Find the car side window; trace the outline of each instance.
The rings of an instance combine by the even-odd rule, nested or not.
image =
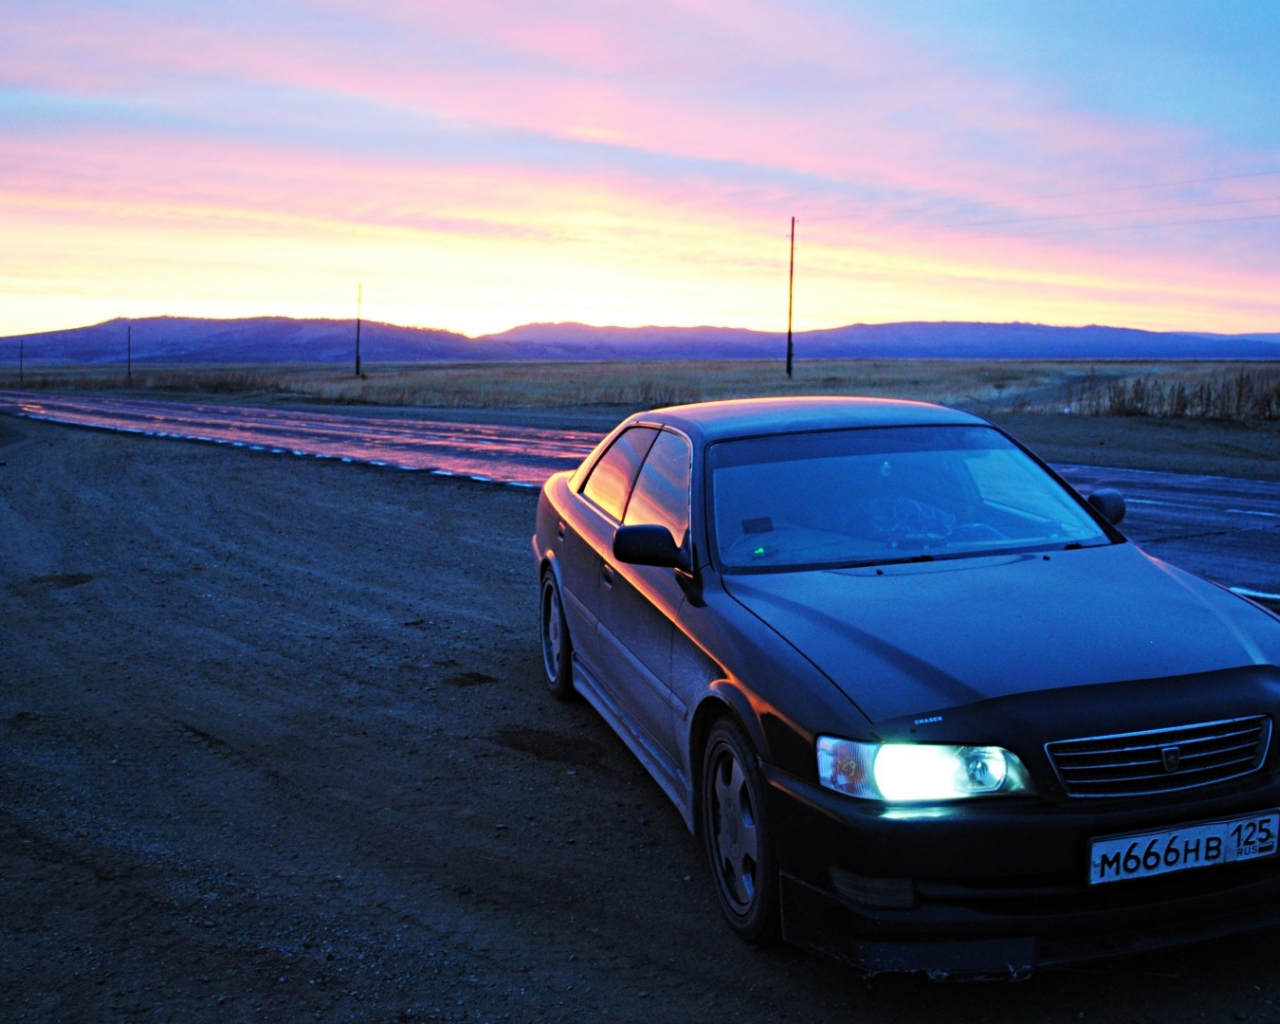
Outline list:
[[[677,545],[682,544],[689,524],[689,484],[691,455],[687,441],[678,434],[664,431],[656,439],[638,476],[623,521],[623,525],[661,525],[667,527]]]
[[[658,433],[657,429],[645,427],[633,427],[619,435],[592,469],[582,490],[583,494],[616,520],[621,520],[638,469]]]

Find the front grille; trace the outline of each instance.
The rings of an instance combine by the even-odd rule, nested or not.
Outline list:
[[[1245,775],[1260,768],[1267,754],[1272,721],[1265,715],[1158,730],[1051,742],[1045,749],[1069,797],[1118,797],[1163,793],[1203,786]]]

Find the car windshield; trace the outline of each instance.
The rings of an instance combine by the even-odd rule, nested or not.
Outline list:
[[[711,523],[718,564],[728,571],[760,571],[853,566],[1111,543],[1109,537],[1077,500],[1025,453],[996,430],[979,426],[923,426],[855,429],[720,441],[709,448]]]

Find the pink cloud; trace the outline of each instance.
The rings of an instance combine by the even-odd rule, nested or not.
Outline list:
[[[511,5],[479,0],[469,5],[402,5],[371,14],[352,5],[328,4],[322,10],[351,18],[352,25],[372,23],[375,46],[303,29],[288,37],[247,35],[242,24],[191,24],[115,15],[91,8],[52,38],[36,15],[17,19],[4,55],[9,80],[94,93],[153,89],[165,83],[182,95],[183,78],[235,80],[357,96],[465,124],[571,138],[614,140],[643,152],[688,159],[726,161],[909,189],[959,191],[1009,180],[1025,188],[1026,176],[1060,175],[1063,161],[1107,147],[1117,165],[1146,159],[1131,130],[1037,115],[1025,111],[1009,86],[964,78],[897,40],[885,40],[844,19],[794,13],[763,4],[614,4],[602,20],[593,4]],[[990,151],[965,152],[974,132],[1022,159],[993,181]],[[1040,167],[1025,165],[1027,153],[1040,154]],[[448,40],[455,54],[441,54],[440,38]]]

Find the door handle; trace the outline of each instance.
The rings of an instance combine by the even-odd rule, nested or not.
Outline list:
[[[566,528],[564,522],[558,522],[557,529],[557,540],[562,542],[565,540],[566,532]]]
[[[612,588],[614,580],[614,571],[612,567],[605,563],[602,568],[601,578],[604,586],[608,588]]]

